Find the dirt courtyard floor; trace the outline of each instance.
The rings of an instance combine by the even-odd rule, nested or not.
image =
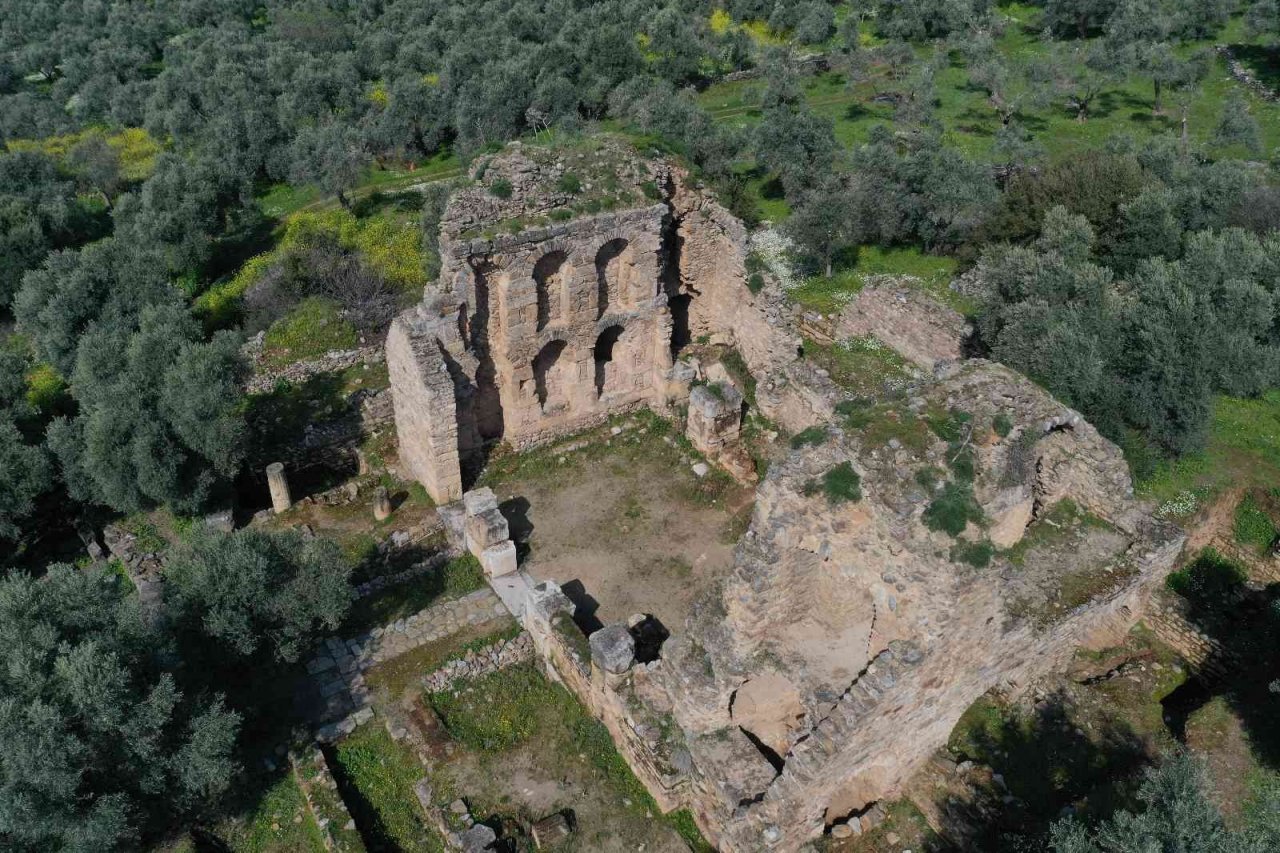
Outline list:
[[[746,526],[754,494],[716,470],[699,479],[691,469],[696,457],[683,441],[669,434],[669,424],[649,415],[624,421],[625,431],[617,436],[604,429],[561,446],[542,449],[508,473],[499,469],[493,488],[512,524],[513,536],[521,546],[523,568],[539,580],[556,580],[579,606],[578,623],[621,621],[636,613],[652,614],[670,630],[680,630],[695,598],[731,569],[734,546]]]

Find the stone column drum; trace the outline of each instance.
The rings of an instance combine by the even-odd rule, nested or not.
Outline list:
[[[284,466],[281,462],[276,462],[267,466],[266,472],[273,510],[277,515],[286,511],[293,505]]]

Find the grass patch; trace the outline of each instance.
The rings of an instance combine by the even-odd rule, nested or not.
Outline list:
[[[948,287],[959,263],[953,258],[927,254],[915,247],[882,248],[877,246],[864,246],[858,249],[856,260],[852,266],[838,270],[831,276],[813,276],[787,294],[802,307],[823,314],[834,314],[850,302],[865,285],[869,276],[900,276],[901,283],[926,290],[967,314],[973,309]]]
[[[984,568],[989,565],[995,553],[995,548],[989,541],[983,540],[978,542],[966,542],[958,543],[952,548],[950,557],[953,562],[961,562],[976,568]]]
[[[1082,509],[1069,498],[1064,498],[1056,503],[1031,524],[1022,538],[1003,554],[1014,565],[1023,565],[1027,555],[1032,549],[1053,547],[1064,542],[1081,526],[1109,530],[1112,526],[1099,517]]]
[[[608,798],[633,817],[663,820],[699,851],[710,850],[700,838],[687,815],[662,816],[651,797],[618,752],[606,727],[592,717],[563,686],[548,681],[534,664],[524,664],[466,682],[457,689],[430,694],[427,698],[450,735],[467,749],[487,758],[491,766],[501,768],[504,755],[529,744],[550,752],[552,760],[560,765],[583,761],[594,771],[594,785],[605,788]]]
[[[1158,463],[1151,474],[1136,482],[1136,491],[1142,497],[1152,499],[1173,509],[1185,508],[1187,512],[1170,512],[1166,515],[1187,515],[1194,511],[1202,498],[1220,489],[1232,486],[1270,488],[1280,481],[1280,390],[1273,390],[1255,399],[1219,397],[1215,403],[1205,450]]]
[[[167,550],[169,543],[161,534],[159,529],[153,522],[149,515],[145,513],[136,513],[116,522],[118,527],[136,537],[135,550],[141,553],[158,553]]]
[[[1166,586],[1175,593],[1193,603],[1211,608],[1225,600],[1247,580],[1247,574],[1242,566],[1211,548],[1206,548],[1188,565],[1170,574],[1166,579]]]
[[[426,822],[412,786],[424,776],[422,768],[412,754],[393,740],[380,723],[371,723],[360,727],[333,747],[335,775],[354,819],[372,848],[395,851],[444,851],[443,842]]]
[[[321,831],[307,808],[303,794],[293,774],[287,772],[264,794],[252,816],[247,835],[242,842],[230,845],[234,851],[248,853],[299,853],[306,851],[321,853],[326,849]]]
[[[875,397],[903,391],[915,376],[915,372],[904,359],[886,345],[874,337],[852,338],[830,345],[806,339],[803,346],[805,357],[827,372],[834,383],[846,390],[860,396]]]
[[[1247,493],[1235,509],[1233,530],[1235,541],[1261,554],[1267,553],[1276,537],[1277,530],[1270,516],[1258,503],[1252,493]]]
[[[340,305],[335,301],[320,297],[309,297],[301,302],[284,317],[277,321],[267,330],[264,341],[264,353],[271,364],[281,366],[318,357],[332,350],[351,349],[358,345],[358,334],[354,326],[343,318]]]
[[[472,554],[465,554],[450,561],[438,570],[404,583],[388,586],[378,593],[363,598],[354,603],[343,627],[344,633],[354,633],[390,623],[413,614],[439,601],[459,598],[484,586],[485,582],[482,570],[477,559]]]

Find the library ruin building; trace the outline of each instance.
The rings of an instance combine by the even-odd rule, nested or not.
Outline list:
[[[707,839],[723,851],[796,851],[825,832],[845,836],[867,830],[943,744],[965,708],[991,689],[1017,693],[1037,677],[1064,667],[1076,647],[1108,644],[1131,628],[1182,549],[1182,535],[1135,500],[1122,453],[1082,418],[1021,375],[993,362],[965,358],[966,320],[932,294],[908,283],[872,282],[831,316],[815,316],[793,306],[767,272],[748,274],[748,231],[695,178],[671,159],[607,137],[579,150],[516,144],[473,168],[473,180],[451,196],[440,231],[441,273],[420,304],[394,321],[386,345],[402,468],[435,499],[453,542],[478,556],[491,585],[524,627],[544,667],[606,724],[622,754],[662,809],[688,808]],[[698,458],[756,490],[750,518],[726,568],[655,644],[645,613],[584,632],[575,620],[576,603],[557,582],[530,576],[517,559],[511,527],[492,491],[474,485],[495,447],[527,450],[644,407],[674,421]],[[805,355],[806,340],[875,341],[912,377],[872,395],[851,392]],[[763,417],[786,440],[765,471],[745,448],[744,411]],[[689,351],[732,351],[745,372]]]

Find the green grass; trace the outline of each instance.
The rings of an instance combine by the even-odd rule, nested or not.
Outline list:
[[[792,449],[798,449],[808,446],[816,446],[824,443],[827,439],[827,431],[825,427],[820,425],[817,425],[806,428],[792,436],[789,442]]]
[[[264,351],[268,360],[275,365],[284,365],[318,357],[332,350],[355,348],[358,344],[358,334],[354,326],[342,317],[340,306],[335,301],[319,297],[308,297],[267,330],[264,341]]]
[[[804,357],[827,371],[832,381],[845,390],[861,396],[876,398],[895,388],[900,389],[914,376],[913,371],[899,355],[874,337],[848,339],[832,345],[804,339]]]
[[[1266,554],[1277,535],[1276,527],[1270,516],[1258,503],[1253,494],[1246,494],[1237,507],[1234,516],[1234,537],[1238,543],[1252,549],[1260,554]]]
[[[1053,547],[1067,541],[1079,528],[1112,529],[1111,525],[1101,518],[1081,508],[1069,498],[1063,498],[1049,508],[1043,515],[1030,525],[1024,536],[1003,554],[1015,566],[1023,565],[1027,555],[1032,549]]]
[[[828,470],[819,478],[805,485],[805,494],[824,494],[831,505],[860,501],[862,497],[860,477],[849,462],[845,461]]]
[[[136,551],[140,553],[159,552],[165,551],[169,545],[149,516],[144,513],[136,513],[117,522],[117,526],[136,537],[134,545]]]
[[[814,276],[788,292],[791,298],[805,308],[824,314],[835,314],[863,288],[868,276],[889,275],[904,277],[904,282],[921,288],[941,298],[943,302],[966,314],[972,312],[972,306],[962,297],[951,291],[948,285],[955,273],[958,263],[954,258],[927,254],[915,247],[884,248],[873,246],[863,246],[858,250],[856,260],[847,268],[838,270],[831,276]]]
[[[963,532],[969,522],[978,523],[982,521],[983,516],[981,508],[974,497],[971,485],[966,482],[951,481],[946,484],[938,495],[931,502],[923,513],[922,520],[930,530],[945,532],[954,537]]]
[[[354,202],[375,192],[388,192],[411,187],[416,184],[459,177],[464,173],[461,162],[451,151],[442,151],[411,168],[383,168],[375,166],[369,169],[358,186],[345,194]],[[332,207],[338,204],[336,197],[323,196],[318,188],[309,185],[297,186],[285,183],[277,183],[265,187],[257,194],[257,204],[264,215],[276,219],[285,219],[300,211]]]
[[[1135,484],[1138,495],[1165,505],[1177,504],[1180,511],[1164,513],[1175,517],[1189,515],[1204,498],[1218,490],[1230,486],[1269,488],[1280,481],[1280,390],[1273,390],[1256,399],[1221,397],[1216,400],[1209,428],[1209,436],[1204,450],[1157,464],[1151,475],[1141,479]]]
[[[534,664],[522,664],[469,681],[458,689],[429,694],[427,698],[440,717],[448,733],[465,748],[494,758],[500,767],[501,756],[535,739],[540,746],[553,750],[566,763],[585,759],[598,775],[596,781],[611,791],[610,799],[621,803],[630,813],[664,819],[697,853],[708,853],[712,849],[701,837],[687,812],[678,811],[663,817],[649,794],[617,750],[607,728],[587,712],[571,693],[559,684],[550,682]]]
[[[308,809],[301,790],[292,773],[286,773],[268,790],[260,801],[252,818],[246,838],[231,846],[237,853],[322,853],[325,849],[322,833]]]
[[[335,773],[353,817],[373,849],[398,851],[444,851],[443,843],[427,822],[412,788],[425,774],[417,759],[406,749],[392,739],[379,721],[360,727],[333,747],[336,766]]]

